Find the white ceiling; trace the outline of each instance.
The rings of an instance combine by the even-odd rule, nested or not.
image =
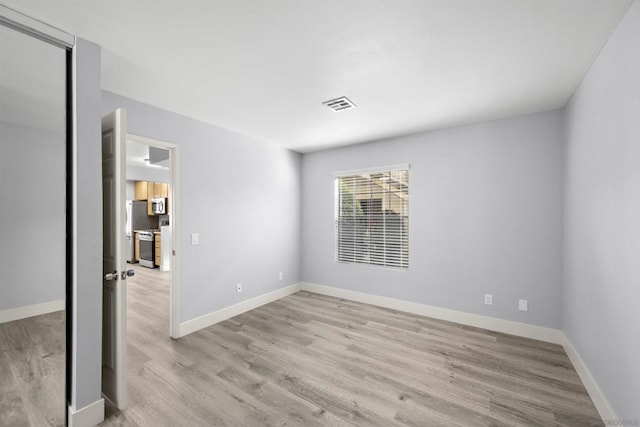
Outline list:
[[[149,159],[149,147],[146,145],[131,141],[127,140],[126,147],[126,157],[127,165],[132,166],[142,167],[146,167],[147,163],[144,159]]]
[[[164,161],[159,164],[149,164],[149,147],[148,145],[129,140],[126,141],[126,157],[127,165],[142,168],[149,168],[168,169],[169,160]]]
[[[152,2],[139,0],[1,0],[3,3],[103,46],[103,89],[302,152],[444,127],[563,107],[630,4],[631,0],[404,0],[385,1],[333,0],[312,1],[290,0],[248,1],[226,0],[160,0]],[[342,96],[350,98],[358,107],[336,114],[322,105],[322,101]]]

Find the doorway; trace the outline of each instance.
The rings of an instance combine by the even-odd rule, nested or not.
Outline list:
[[[146,199],[147,212],[151,221],[150,233],[138,232],[132,227],[128,242],[132,245],[132,265],[138,270],[147,282],[155,280],[169,287],[168,298],[168,333],[170,338],[178,338],[179,318],[179,264],[178,260],[179,228],[179,147],[175,144],[127,133],[127,199],[135,203]],[[150,239],[153,244],[152,249],[148,250]],[[147,197],[143,196],[146,189]]]
[[[178,320],[176,299],[178,270],[177,254],[179,213],[178,208],[178,149],[176,145],[134,135],[127,134],[127,115],[125,110],[117,109],[102,118],[103,236],[103,304],[102,389],[103,395],[110,403],[108,410],[123,410],[128,406],[127,379],[127,365],[148,358],[148,352],[156,342],[169,342],[174,330]],[[141,234],[158,240],[158,245],[166,248],[165,254],[159,247],[157,259],[150,255],[145,273],[139,266],[137,272],[148,282],[153,280],[147,273],[171,265],[168,284],[156,290],[165,291],[164,325],[162,316],[150,316],[158,311],[158,304],[148,304],[153,292],[145,289],[133,303],[135,311],[129,310],[128,296],[133,292],[132,285],[136,285],[136,268],[130,268],[141,261],[142,253],[140,240]],[[165,163],[169,171],[168,182],[158,182],[139,179],[132,184],[133,188],[129,190],[131,203],[142,204],[139,217],[127,203],[127,176],[134,173],[127,174],[127,145],[129,144],[146,146],[144,161],[150,163]],[[127,266],[127,230],[134,234],[133,252],[129,253],[130,262]],[[134,225],[133,220],[137,217],[145,221],[141,225]],[[160,244],[160,236],[164,234],[164,245]],[[130,352],[140,357],[129,356]],[[159,159],[156,151],[161,151]]]

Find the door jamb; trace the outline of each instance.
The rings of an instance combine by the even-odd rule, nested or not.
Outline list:
[[[170,173],[171,183],[170,188],[169,211],[171,214],[171,222],[170,220],[172,248],[171,270],[169,322],[169,336],[174,339],[180,338],[179,328],[180,318],[180,284],[179,280],[180,258],[180,216],[179,211],[180,207],[179,198],[179,145],[129,133],[127,133],[127,139],[142,144],[170,150]]]

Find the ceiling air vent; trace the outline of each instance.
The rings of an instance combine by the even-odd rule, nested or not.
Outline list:
[[[342,97],[326,101],[322,103],[331,109],[335,112],[337,112],[356,107],[356,105],[346,97]]]

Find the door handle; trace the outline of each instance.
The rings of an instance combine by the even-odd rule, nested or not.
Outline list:
[[[110,273],[106,273],[104,276],[104,280],[109,281],[118,280],[118,272],[116,271],[114,271]]]

